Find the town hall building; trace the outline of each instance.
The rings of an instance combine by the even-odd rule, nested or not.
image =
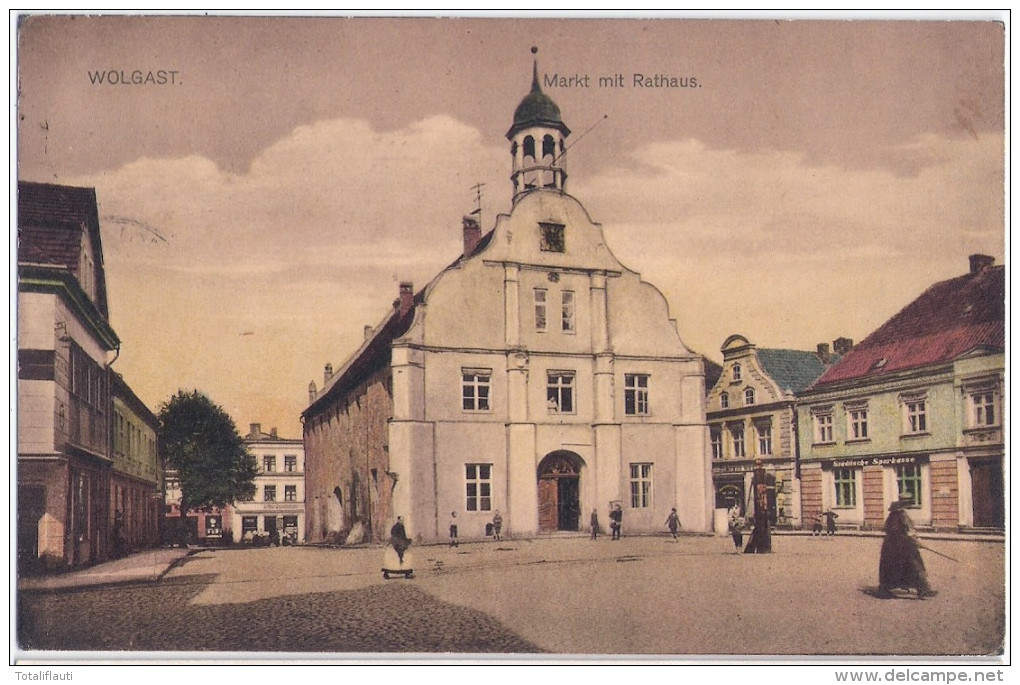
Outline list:
[[[302,414],[306,463],[307,541],[384,541],[397,516],[403,517],[409,536],[418,540],[444,539],[453,513],[462,539],[483,538],[496,511],[501,512],[505,534],[520,535],[587,530],[593,509],[605,527],[611,505],[622,505],[624,534],[659,531],[674,506],[686,531],[711,532],[714,501],[705,416],[705,374],[703,358],[683,344],[663,293],[613,256],[601,225],[593,221],[579,201],[567,193],[566,140],[570,132],[553,100],[542,92],[535,65],[531,90],[519,103],[507,135],[511,157],[512,206],[484,236],[474,216],[463,220],[463,253],[420,290],[402,282],[397,300],[378,326],[367,330],[362,347],[334,374],[328,366],[321,390],[309,387],[309,404]]]

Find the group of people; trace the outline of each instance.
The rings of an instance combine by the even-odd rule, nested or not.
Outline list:
[[[621,504],[618,502],[611,502],[609,515],[611,534],[611,540],[619,540],[622,533],[622,527],[623,513]],[[602,532],[598,517],[597,509],[593,507],[590,518],[591,540],[596,540],[600,532]]]
[[[899,500],[891,504],[884,526],[885,536],[880,553],[878,598],[891,598],[895,589],[916,590],[917,596],[922,599],[936,594],[929,584],[925,566],[920,554],[921,546],[916,537],[914,526],[906,510],[914,501],[908,496],[901,496]],[[753,529],[744,553],[771,553],[771,526],[764,487],[755,490],[755,509]],[[412,545],[400,516],[390,531],[390,546],[397,556],[399,568],[403,570],[407,549]],[[729,510],[728,525],[735,549],[738,554],[743,544],[744,518],[735,502]],[[610,507],[609,516],[612,540],[621,539],[623,512],[620,502],[613,502]],[[826,534],[834,536],[836,514],[829,509],[814,520],[813,535],[821,534],[821,516],[826,518]],[[667,518],[665,524],[674,540],[678,539],[681,524],[675,506]],[[459,546],[458,526],[456,512],[451,512],[449,530],[451,547]],[[492,519],[492,533],[495,540],[501,540],[503,519],[498,509]],[[600,529],[597,509],[593,509],[590,518],[591,540],[597,539]]]

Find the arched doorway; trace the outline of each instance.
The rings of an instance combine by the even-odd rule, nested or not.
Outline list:
[[[568,451],[557,451],[549,454],[540,463],[537,471],[538,483],[539,530],[543,532],[560,531],[575,531],[579,530],[580,510],[580,469],[582,461],[578,455]]]

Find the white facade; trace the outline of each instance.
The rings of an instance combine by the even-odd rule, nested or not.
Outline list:
[[[259,472],[255,479],[256,488],[252,500],[236,502],[233,506],[232,536],[235,543],[241,543],[246,533],[289,534],[295,542],[303,542],[305,534],[305,513],[304,448],[302,440],[279,438],[273,428],[269,434],[262,433],[260,424],[251,424],[250,431],[245,438],[245,443],[250,453],[254,456]]]
[[[393,415],[389,430],[390,470],[396,475],[391,516],[404,515],[411,536],[445,538],[451,511],[457,513],[460,537],[483,537],[495,511],[500,510],[511,535],[527,535],[554,530],[585,530],[594,508],[606,527],[610,502],[623,503],[625,532],[661,531],[671,508],[676,507],[685,530],[710,532],[712,525],[712,486],[705,417],[703,360],[682,343],[663,294],[615,259],[600,227],[562,187],[561,158],[548,156],[539,164],[549,183],[523,184],[521,151],[529,134],[539,141],[547,135],[570,132],[558,120],[558,109],[535,85],[520,106],[510,135],[515,196],[511,213],[500,215],[491,236],[428,284],[407,333],[392,343]]]

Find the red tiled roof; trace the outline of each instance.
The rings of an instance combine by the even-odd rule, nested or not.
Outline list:
[[[935,284],[870,335],[821,376],[813,387],[836,382],[876,376],[953,360],[976,348],[1004,349],[1004,276],[1004,266],[994,266]]]

